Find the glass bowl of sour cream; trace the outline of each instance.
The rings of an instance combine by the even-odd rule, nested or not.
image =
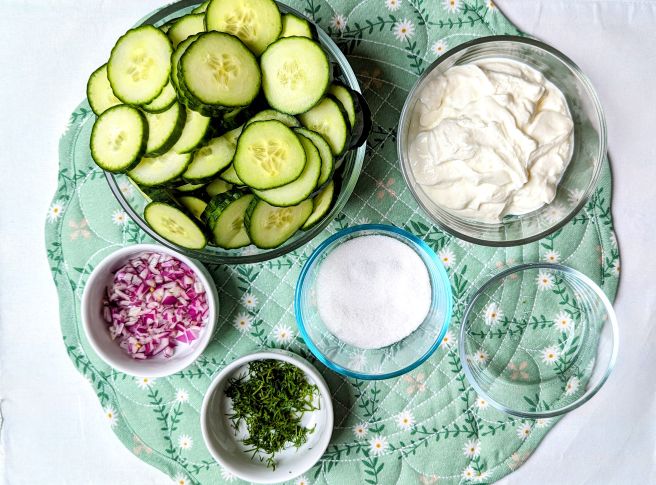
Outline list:
[[[361,379],[384,379],[398,376],[410,371],[426,361],[443,341],[451,319],[452,305],[452,293],[447,273],[432,249],[419,239],[406,231],[390,225],[371,224],[356,226],[342,230],[327,239],[316,248],[303,267],[297,283],[295,297],[295,312],[300,334],[315,357],[332,370],[346,376]]]
[[[514,246],[537,240],[561,228],[585,205],[594,192],[606,154],[606,122],[598,97],[590,82],[575,63],[554,48],[534,39],[511,36],[484,37],[461,45],[436,60],[418,80],[408,95],[399,120],[397,148],[402,171],[408,187],[418,203],[440,228],[460,238],[476,244],[492,246]]]

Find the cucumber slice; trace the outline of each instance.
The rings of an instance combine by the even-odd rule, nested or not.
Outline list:
[[[351,134],[351,139],[349,143],[349,148],[358,147],[365,143],[371,130],[372,124],[371,113],[367,102],[362,94],[351,89],[350,91],[355,101],[355,111],[356,121]]]
[[[233,188],[232,184],[228,183],[221,179],[216,179],[207,185],[205,188],[206,193],[211,197],[227,192]]]
[[[165,184],[174,180],[184,172],[191,159],[191,154],[179,154],[173,151],[170,151],[157,157],[146,157],[142,158],[138,165],[127,173],[137,183],[144,186],[157,186]]]
[[[243,130],[244,126],[241,126],[229,131],[224,135],[228,140],[228,141],[236,146],[236,145],[241,134]]]
[[[247,125],[256,121],[276,120],[281,122],[287,126],[291,128],[300,126],[300,123],[294,116],[279,112],[273,109],[267,109],[262,111],[261,111],[248,120],[246,124]]]
[[[245,224],[251,240],[258,248],[267,249],[278,247],[287,240],[307,221],[313,210],[312,200],[305,200],[297,205],[289,207],[275,207],[261,200],[255,199],[250,203],[245,215]]]
[[[279,121],[270,120],[254,122],[245,127],[238,140],[237,147],[233,162],[238,177],[247,185],[256,189],[267,189],[281,186],[291,182],[300,176],[306,163],[306,156],[302,144],[292,130]]]
[[[185,183],[185,184],[178,186],[174,187],[176,191],[186,193],[190,193],[195,191],[203,187],[207,184],[200,183],[202,184],[193,184]]]
[[[173,147],[172,150],[178,153],[188,153],[192,151],[202,142],[209,130],[211,119],[195,111],[186,108],[186,118],[184,127],[180,137]]]
[[[179,85],[185,95],[189,94],[203,104],[231,107],[246,106],[254,100],[260,89],[261,77],[259,67],[255,58],[240,40],[229,34],[218,32],[208,32],[202,34],[188,46],[179,61],[178,69]]]
[[[299,37],[314,38],[314,30],[310,23],[306,20],[289,13],[282,15],[282,31],[280,35],[281,38],[294,36]]]
[[[251,241],[244,225],[245,212],[254,198],[253,194],[243,194],[239,192],[221,194],[213,197],[203,214],[203,219],[212,232],[214,241],[217,246],[227,249],[235,249],[249,245]]]
[[[262,56],[260,62],[262,73],[262,84],[265,97],[270,106],[279,111],[293,115],[305,112],[318,103],[328,87],[330,80],[330,64],[324,51],[317,43],[309,39],[300,37],[289,37],[280,39],[270,46]]]
[[[224,113],[222,117],[221,124],[225,129],[232,129],[236,128],[242,124],[244,119],[243,117],[246,110],[248,109],[245,107],[238,107]]]
[[[331,148],[333,155],[339,155],[344,151],[348,137],[349,130],[343,109],[336,100],[330,97],[325,97],[313,108],[299,116],[302,125],[309,129],[318,133],[327,141]]]
[[[150,113],[159,113],[165,111],[173,105],[177,100],[177,94],[170,79],[160,94],[150,103],[141,106],[142,109]]]
[[[208,204],[204,201],[198,197],[192,196],[186,195],[188,196],[179,196],[178,201],[195,217],[199,220],[201,220],[201,216]]]
[[[321,158],[321,173],[317,183],[317,187],[320,187],[326,183],[332,176],[335,169],[335,165],[334,158],[331,151],[330,146],[319,133],[303,128],[296,128],[293,132],[304,136],[310,140],[314,144],[318,151]]]
[[[220,174],[220,178],[225,181],[233,185],[242,186],[246,185],[238,176],[234,168],[234,164],[230,164],[229,167]]]
[[[146,151],[146,156],[151,157],[160,155],[165,153],[173,147],[180,137],[184,128],[186,119],[186,109],[177,102],[167,110],[161,113],[145,113],[148,124],[148,139]]]
[[[183,41],[191,36],[205,31],[204,14],[200,13],[194,14],[192,13],[181,17],[171,26],[167,33],[168,36],[174,48],[175,48]]]
[[[160,94],[167,83],[170,74],[172,47],[165,33],[151,25],[145,25],[130,30],[118,40],[111,53],[107,69],[109,81],[115,96],[127,104],[143,105],[151,102]]]
[[[151,202],[144,210],[144,219],[155,232],[172,243],[185,248],[192,249],[202,249],[207,245],[207,240],[202,230],[194,220],[177,207],[163,202]]]
[[[107,63],[92,72],[87,84],[86,93],[88,101],[93,112],[98,116],[108,109],[117,105],[122,104],[120,100],[115,96],[107,77]]]
[[[355,101],[350,91],[342,85],[333,83],[328,89],[328,93],[335,97],[344,109],[347,114],[347,119],[351,130],[355,125]]]
[[[252,190],[256,196],[272,205],[280,207],[286,207],[298,204],[309,196],[314,190],[320,175],[322,162],[318,150],[311,140],[300,134],[299,139],[305,151],[307,160],[303,171],[297,179],[290,183],[280,187],[261,191],[259,190]]]
[[[116,173],[125,172],[136,166],[146,150],[148,135],[148,125],[145,118],[141,112],[135,108],[122,104],[110,108],[103,112],[96,120],[93,126],[90,138],[90,148],[92,157],[97,165],[105,170]]]
[[[190,164],[182,175],[183,179],[191,183],[195,183],[204,182],[210,180],[227,167],[232,161],[236,148],[235,144],[230,142],[224,135],[211,140],[204,146],[194,152],[192,160]]]
[[[185,52],[189,45],[193,42],[198,38],[199,34],[189,37],[180,43],[176,48],[171,57],[171,73],[170,78],[173,85],[180,96],[181,94],[178,81],[179,67],[178,68],[180,59]]]
[[[276,4],[273,0],[212,0],[206,11],[206,20],[207,30],[214,30],[231,34],[239,38],[255,55],[259,56],[272,43],[279,37],[282,29],[282,23],[280,13]]]
[[[195,14],[198,13],[204,13],[206,10],[209,4],[209,1],[211,0],[206,0],[208,1],[205,1],[193,9],[193,10],[190,12]]]
[[[302,230],[306,230],[312,227],[320,221],[329,211],[334,195],[334,183],[332,180],[313,198],[313,212],[302,227]]]
[[[179,18],[174,18],[167,21],[163,24],[158,27],[162,32],[167,33],[168,31],[171,27],[178,19]]]

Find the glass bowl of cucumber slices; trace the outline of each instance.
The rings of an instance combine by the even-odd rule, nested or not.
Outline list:
[[[211,0],[205,3],[183,0],[155,11],[119,38],[106,63],[91,75],[87,88],[88,103],[97,116],[89,138],[92,158],[105,172],[109,187],[126,213],[156,242],[205,262],[231,264],[254,263],[279,257],[304,245],[321,232],[343,208],[357,183],[365,154],[365,143],[371,124],[370,113],[349,62],[329,36],[299,12],[273,0]]]

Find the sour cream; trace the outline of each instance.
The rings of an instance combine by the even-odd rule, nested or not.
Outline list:
[[[573,121],[564,94],[537,70],[520,62],[499,58],[493,58],[453,67],[431,79],[422,88],[411,118],[408,155],[414,177],[428,197],[438,205],[462,217],[488,222],[498,222],[507,214],[519,215],[531,212],[552,201],[555,197],[557,186],[571,158],[573,146]]]

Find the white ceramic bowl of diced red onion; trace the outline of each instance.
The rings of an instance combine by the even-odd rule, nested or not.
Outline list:
[[[138,377],[164,377],[181,371],[193,363],[205,349],[211,340],[218,314],[219,304],[216,287],[207,270],[199,263],[166,247],[149,244],[140,244],[122,248],[109,255],[96,266],[85,285],[81,305],[81,316],[88,341],[99,357],[116,370]]]

